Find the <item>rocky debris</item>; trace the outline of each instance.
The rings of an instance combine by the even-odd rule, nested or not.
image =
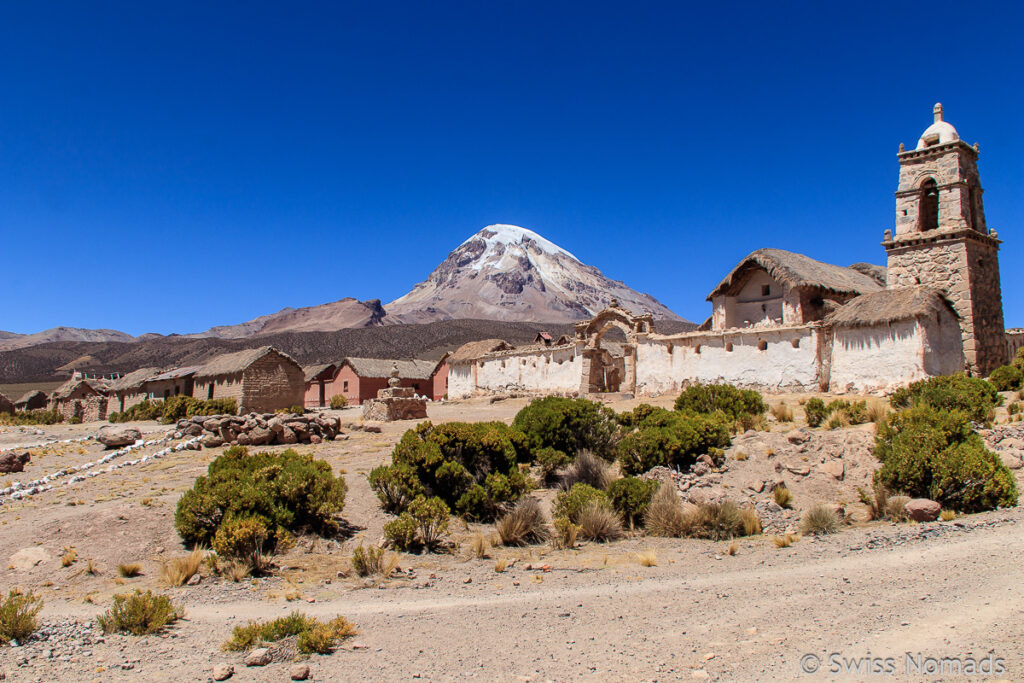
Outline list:
[[[225,415],[209,416],[196,416],[186,420],[180,420],[176,426],[179,434],[194,434],[201,439],[202,447],[213,448],[226,445],[261,446],[275,444],[319,443],[332,440],[342,433],[338,418],[319,415],[302,415],[269,413],[265,414],[251,413],[244,416]]]
[[[310,670],[308,665],[304,664],[296,664],[291,667],[290,672],[290,676],[291,680],[302,681],[309,679]]]
[[[9,560],[9,566],[16,570],[28,570],[50,559],[50,554],[42,546],[35,546],[33,547],[23,548],[12,555]]]
[[[223,681],[229,679],[234,673],[234,667],[230,665],[218,665],[213,668],[212,677],[214,681]]]
[[[845,473],[845,466],[842,460],[833,460],[823,463],[818,466],[818,470],[830,476],[839,481],[843,480]]]
[[[791,444],[800,445],[807,442],[811,439],[812,433],[808,428],[801,428],[790,431],[786,435],[787,439]]]
[[[905,510],[910,520],[918,522],[930,522],[936,520],[939,516],[941,512],[941,505],[937,502],[929,499],[921,498],[917,498],[911,500],[906,503]]]
[[[271,663],[272,659],[272,656],[268,648],[259,648],[249,651],[244,658],[244,664],[249,667],[253,667],[264,666]]]
[[[68,620],[42,622],[35,632],[22,642],[17,644],[19,649],[19,657],[18,666],[36,669],[47,666],[48,662],[62,661],[67,662],[76,657],[91,657],[94,646],[107,642],[105,636],[94,621]],[[112,666],[127,670],[133,669],[136,661],[127,660]]]
[[[999,425],[989,430],[978,430],[988,448],[996,453],[1000,458],[1005,466],[1012,470],[1021,469],[1024,458],[1024,423],[1015,423],[1011,424]]]
[[[96,439],[108,448],[116,448],[135,444],[142,438],[142,434],[138,429],[121,425],[105,425],[99,429]]]
[[[30,460],[30,453],[24,453],[16,454],[14,453],[6,453],[0,456],[0,473],[15,473],[24,471],[24,467]]]

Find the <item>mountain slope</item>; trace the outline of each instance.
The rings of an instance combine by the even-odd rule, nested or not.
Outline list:
[[[105,329],[86,329],[66,327],[57,327],[31,334],[3,333],[0,337],[0,351],[10,350],[29,347],[52,342],[129,342],[135,338],[130,335],[120,331]]]
[[[207,338],[236,339],[282,332],[302,332],[319,331],[323,332],[380,325],[385,313],[378,298],[362,302],[350,297],[317,306],[298,308],[286,308],[276,313],[258,317],[247,322],[234,325],[216,326],[204,332],[184,336],[194,338]]]
[[[569,252],[530,230],[512,225],[491,225],[472,236],[453,251],[430,275],[427,280],[418,284],[407,294],[386,305],[388,324],[465,318],[504,320],[530,320],[565,323],[588,318],[608,306],[612,298],[616,298],[622,306],[636,313],[650,313],[657,319],[684,321],[652,296],[632,290],[625,283],[607,278],[597,268],[584,264]]]

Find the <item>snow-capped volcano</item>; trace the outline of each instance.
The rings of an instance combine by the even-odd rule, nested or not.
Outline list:
[[[607,306],[613,297],[623,306],[637,313],[652,313],[656,319],[683,320],[651,296],[637,292],[621,282],[608,279],[598,269],[583,263],[568,251],[530,230],[516,226],[499,224],[486,227],[459,245],[431,274],[426,281],[418,284],[406,295],[386,305],[387,316],[385,323],[409,323],[462,318],[554,322],[562,323],[589,318]]]

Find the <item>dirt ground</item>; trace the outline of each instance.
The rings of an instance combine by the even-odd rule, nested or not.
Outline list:
[[[0,649],[0,670],[8,681],[208,681],[215,665],[234,665],[233,681],[289,681],[290,660],[246,668],[241,655],[220,650],[234,626],[299,610],[320,617],[346,616],[361,632],[331,655],[308,658],[312,680],[662,681],[865,680],[1024,680],[1024,593],[1020,588],[1024,512],[1017,508],[925,524],[856,521],[830,537],[804,537],[788,548],[777,548],[769,535],[740,539],[732,556],[727,543],[635,536],[610,544],[585,543],[572,550],[490,548],[485,559],[470,550],[474,535],[490,536],[493,526],[452,523],[452,553],[401,556],[401,574],[384,581],[357,578],[351,571],[350,554],[358,544],[377,544],[386,519],[365,479],[370,469],[388,460],[392,447],[411,422],[385,424],[380,434],[350,429],[348,440],[297,447],[329,462],[350,486],[343,517],[357,530],[346,540],[304,538],[278,562],[273,576],[234,583],[204,572],[200,585],[170,588],[159,582],[161,562],[186,553],[173,527],[175,503],[221,449],[186,451],[75,482],[62,479],[48,492],[0,505],[0,558],[11,558],[0,570],[0,589],[30,589],[42,595],[45,638]],[[856,487],[870,481],[872,425],[836,430],[808,430],[804,440],[789,438],[801,424],[798,396],[773,396],[795,408],[798,421],[740,435],[727,453],[726,468],[693,485],[703,494],[770,506],[764,483],[782,479],[794,494],[794,513],[780,513],[773,534],[797,525],[800,511],[818,502],[840,503],[857,520]],[[103,447],[91,441],[45,445],[47,440],[88,436],[99,424],[0,429],[0,450],[34,446],[27,472],[0,477],[0,488],[100,458]],[[152,587],[184,606],[187,617],[159,636],[102,635],[93,626],[96,615],[109,608],[113,594]],[[527,401],[513,398],[493,404],[483,399],[429,406],[431,420],[510,420]],[[931,676],[928,657],[983,660],[990,655],[998,671],[983,676],[951,675],[952,659]],[[893,676],[850,670],[868,658],[893,658]],[[168,428],[151,422],[136,424],[150,439],[166,435]],[[141,576],[120,579],[117,565],[141,562]],[[336,411],[344,423],[360,423],[358,408]],[[614,410],[628,410],[641,401],[612,399]],[[71,547],[78,559],[64,568],[59,558]],[[639,555],[654,559],[654,566],[642,566]],[[669,396],[646,401],[670,406]],[[38,563],[22,561],[28,548]],[[838,478],[833,461],[844,463]]]

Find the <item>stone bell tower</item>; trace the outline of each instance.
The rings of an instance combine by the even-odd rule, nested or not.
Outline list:
[[[955,128],[943,119],[943,106],[937,103],[934,107],[934,123],[924,131],[914,150],[905,151],[901,142],[898,156],[900,172],[896,201],[895,231],[886,230],[883,244],[888,256],[887,288],[894,289],[918,285],[928,285],[943,292],[959,316],[967,370],[973,375],[985,375],[1007,361],[998,259],[999,240],[996,232],[987,229],[982,200],[982,190],[977,169],[978,145],[971,146],[961,141]]]

